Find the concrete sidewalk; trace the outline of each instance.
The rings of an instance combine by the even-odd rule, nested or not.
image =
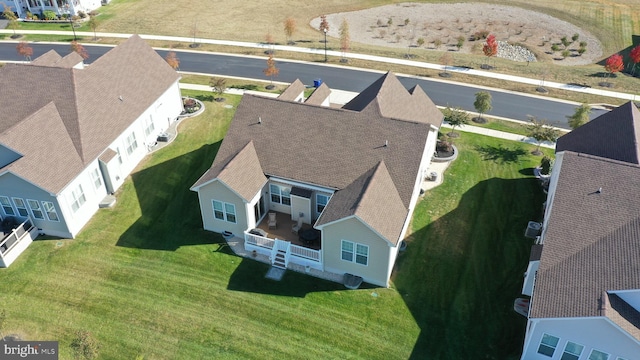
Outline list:
[[[144,39],[153,40],[220,45],[286,51],[321,55],[325,55],[325,50],[320,48],[309,48],[280,45],[269,45],[261,43],[257,43],[223,40],[207,39],[188,37],[164,36],[157,35],[139,34]],[[327,50],[326,55],[334,57],[341,57],[410,66],[412,67],[439,70],[445,70],[443,65],[428,63],[412,60],[391,58],[364,54],[350,53],[344,54],[340,51]],[[549,81],[544,81],[544,87],[597,95],[636,101],[640,99],[640,94],[630,94],[570,84],[566,84]],[[482,77],[487,77],[525,84],[539,86],[541,80],[529,78],[461,67],[449,66],[446,71]],[[21,34],[71,35],[68,31],[19,30]],[[128,38],[133,34],[110,33],[98,32],[96,37]],[[94,36],[94,32],[75,32],[80,36]],[[177,52],[197,52],[197,50],[186,50],[172,49]],[[4,29],[0,33],[13,33],[13,31]],[[325,64],[315,64],[323,66],[340,66]]]

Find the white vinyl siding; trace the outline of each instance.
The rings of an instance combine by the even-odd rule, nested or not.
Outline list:
[[[354,262],[358,264],[368,266],[369,247],[366,245],[360,244],[345,240],[342,240],[341,245],[341,259],[345,261]]]
[[[28,213],[24,199],[20,198],[12,198],[14,204],[16,209],[18,212],[19,216],[23,217],[27,217]]]
[[[219,220],[228,221],[226,222],[236,223],[236,213],[234,204],[213,200],[214,217]]]
[[[27,203],[31,211],[32,216],[36,219],[44,219],[44,214],[41,207],[39,202],[35,200],[27,199]]]
[[[72,191],[71,195],[72,197],[72,203],[71,205],[73,212],[77,212],[80,208],[86,202],[86,198],[85,196],[81,185],[78,185],[78,187]]]
[[[291,189],[287,187],[271,184],[270,186],[271,198],[271,202],[289,206],[291,205],[291,201],[290,194]]]
[[[132,132],[126,139],[126,146],[127,154],[130,155],[136,150],[138,146],[135,134],[135,132]]]
[[[538,348],[538,353],[551,357],[552,358],[559,341],[559,338],[548,334],[543,334],[540,344]]]
[[[145,120],[146,124],[145,131],[145,135],[148,136],[152,133],[155,128],[152,115],[149,115],[149,118]]]
[[[44,208],[47,215],[48,220],[53,221],[59,221],[59,219],[53,203],[47,201],[43,201],[42,203]]]
[[[2,207],[4,214],[8,216],[15,216],[15,212],[8,197],[4,196],[0,196],[0,204]]]

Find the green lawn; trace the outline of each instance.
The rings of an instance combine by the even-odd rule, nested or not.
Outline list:
[[[149,156],[119,190],[115,208],[100,210],[75,240],[42,239],[36,242],[8,269],[0,270],[0,308],[8,312],[3,334],[17,333],[26,339],[60,340],[61,359],[70,359],[69,344],[76,330],[90,330],[101,344],[100,359],[132,359],[141,354],[146,359],[184,359],[307,358],[422,359],[516,358],[521,346],[525,321],[510,309],[511,302],[518,296],[530,244],[521,236],[528,220],[539,218],[543,196],[528,170],[540,160],[529,155],[530,146],[463,133],[456,143],[462,153],[446,173],[445,184],[428,193],[417,208],[413,224],[414,233],[407,251],[401,255],[394,277],[394,289],[366,288],[355,291],[344,290],[344,286],[288,271],[281,283],[264,280],[268,265],[233,256],[218,235],[203,230],[196,195],[187,188],[210,166],[226,130],[234,109],[224,109],[224,103],[206,102],[207,112],[180,125],[180,134],[173,144]],[[240,98],[226,95],[226,104],[237,104]],[[207,94],[184,92],[205,99]]]

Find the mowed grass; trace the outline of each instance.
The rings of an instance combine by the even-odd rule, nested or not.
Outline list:
[[[525,321],[510,309],[510,304],[519,293],[530,244],[521,236],[527,221],[538,217],[543,194],[528,172],[540,159],[527,154],[533,147],[465,133],[455,142],[462,153],[446,173],[445,184],[427,193],[416,209],[409,249],[401,255],[392,289],[368,288],[348,292],[343,286],[289,271],[280,283],[263,279],[268,265],[234,256],[218,235],[203,230],[196,194],[188,189],[210,165],[223,138],[234,110],[223,107],[227,104],[237,105],[239,97],[225,95],[226,103],[206,102],[207,111],[198,117],[182,121],[178,138],[169,146],[149,156],[119,190],[115,208],[99,211],[75,240],[38,239],[9,269],[0,270],[0,308],[8,312],[3,334],[17,334],[26,339],[60,341],[61,359],[70,359],[69,345],[76,330],[89,330],[100,343],[100,358],[109,359],[214,359],[281,358],[334,359],[354,358],[375,359],[449,359],[476,358],[480,355],[492,358],[516,358],[521,346]],[[184,91],[189,95],[206,99],[212,94]]]

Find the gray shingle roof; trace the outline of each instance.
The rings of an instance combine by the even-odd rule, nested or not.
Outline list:
[[[640,164],[640,112],[631,101],[617,108],[596,118],[591,121],[564,135],[557,140],[556,152],[568,150],[636,164]]]
[[[319,87],[314,90],[314,91],[305,102],[308,104],[313,105],[322,105],[323,102],[330,96],[331,92],[330,88],[325,84],[327,83],[322,83]]]
[[[0,106],[3,110],[3,115],[0,119],[0,131],[3,143],[19,144],[19,150],[23,157],[13,164],[11,171],[20,171],[20,176],[50,192],[56,194],[77,175],[79,170],[48,160],[62,157],[79,158],[83,166],[96,159],[115,139],[179,78],[176,72],[138,36],[134,35],[130,38],[98,59],[90,66],[81,70],[68,67],[77,60],[77,56],[72,54],[64,58],[50,52],[30,64],[8,64],[0,69],[0,83],[9,85],[0,88]],[[59,118],[65,131],[60,126],[55,127],[55,133],[50,130],[42,131],[42,125],[37,125],[30,120],[33,116]],[[23,140],[32,138],[34,132],[53,139],[41,142]],[[56,144],[70,142],[74,149]],[[33,127],[22,126],[21,121]],[[118,100],[119,95],[123,97],[124,101]],[[42,162],[35,163],[35,158]],[[27,163],[33,166],[22,166]]]
[[[267,180],[263,173],[253,142],[251,141],[226,164],[221,164],[216,176],[219,181],[221,181],[236,192],[246,201],[250,201],[257,192],[263,187]]]
[[[558,181],[544,238],[544,246],[537,275],[530,314],[530,318],[571,317],[582,317],[599,316],[599,302],[603,291],[640,289],[640,202],[637,197],[640,192],[640,166],[633,164],[588,155],[565,151],[562,159]]]

